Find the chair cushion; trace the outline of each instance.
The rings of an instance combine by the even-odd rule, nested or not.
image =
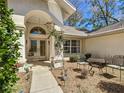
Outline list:
[[[83,65],[87,65],[89,63],[87,62],[77,62],[77,64]]]
[[[114,65],[106,65],[109,67],[117,69],[120,69],[120,66]],[[124,67],[121,67],[122,70],[124,70]]]

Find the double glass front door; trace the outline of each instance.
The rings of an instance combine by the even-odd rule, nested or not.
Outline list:
[[[45,40],[31,40],[31,46],[30,50],[31,56],[38,57],[45,57],[46,53],[46,44]]]

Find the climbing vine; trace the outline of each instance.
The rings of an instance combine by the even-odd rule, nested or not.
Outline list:
[[[13,10],[8,8],[6,4],[6,0],[0,0],[0,93],[12,93],[12,88],[17,81],[18,79],[16,74],[17,70],[17,67],[16,69],[15,65],[20,55],[19,51],[19,47],[20,43],[18,41],[20,36],[19,32],[16,32],[15,25],[11,17],[11,16],[13,12]]]
[[[54,43],[56,50],[61,51],[62,50],[62,46],[64,39],[63,41],[63,37],[62,34],[58,33],[55,29],[52,31],[51,31],[49,36],[51,37],[52,35],[55,39],[55,43]]]
[[[48,25],[46,25],[49,31],[49,34],[48,38],[53,37],[54,37],[55,41],[54,44],[57,54],[60,55],[63,50],[63,42],[64,42],[62,30],[61,32],[57,31],[54,27],[54,25],[46,24]]]

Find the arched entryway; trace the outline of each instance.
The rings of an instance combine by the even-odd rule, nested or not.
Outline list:
[[[26,38],[26,55],[28,60],[49,60],[50,56],[50,48],[51,44],[50,46],[51,39],[48,38],[49,32],[48,26],[52,26],[52,20],[51,18],[46,12],[38,10],[34,10],[30,12],[25,16],[26,34],[25,32]],[[48,24],[49,23],[51,24]]]
[[[30,43],[29,52],[28,56],[38,58],[46,59],[47,55],[46,55],[48,51],[46,47],[48,47],[47,43],[47,36],[46,38],[46,39],[45,39],[41,37],[45,37],[46,35],[46,34],[45,30],[40,27],[35,27],[31,29],[30,34],[30,42],[29,40]],[[39,36],[40,38],[38,38]]]

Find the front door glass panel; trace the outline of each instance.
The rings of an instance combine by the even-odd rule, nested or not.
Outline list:
[[[37,52],[37,40],[31,40],[31,45],[30,54],[31,56],[35,56]]]
[[[45,56],[45,41],[40,41],[40,56]]]

